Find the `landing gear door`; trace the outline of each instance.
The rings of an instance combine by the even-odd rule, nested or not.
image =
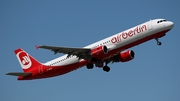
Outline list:
[[[153,29],[152,22],[152,21],[151,19],[148,23],[148,29],[151,30]]]

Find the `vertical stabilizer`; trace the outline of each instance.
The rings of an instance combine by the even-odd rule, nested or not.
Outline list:
[[[24,72],[28,72],[32,70],[33,69],[38,68],[39,65],[40,67],[41,63],[39,62],[34,58],[22,49],[20,48],[18,49],[17,49],[14,51],[19,62]]]

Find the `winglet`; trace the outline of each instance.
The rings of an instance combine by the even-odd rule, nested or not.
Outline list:
[[[39,46],[36,45],[36,47],[35,45],[36,49],[39,49]]]

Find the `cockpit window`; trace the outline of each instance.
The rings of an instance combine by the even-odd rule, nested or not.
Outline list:
[[[156,23],[166,22],[168,20],[160,20]]]

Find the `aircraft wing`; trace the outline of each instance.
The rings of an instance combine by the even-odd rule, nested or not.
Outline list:
[[[47,49],[53,51],[55,55],[56,54],[59,53],[68,54],[67,58],[68,57],[72,55],[75,55],[76,56],[80,59],[81,59],[89,60],[91,57],[90,52],[91,54],[91,49],[87,48],[76,48],[68,47],[64,47],[50,46],[43,45],[41,46],[36,46],[37,50],[39,48]]]

